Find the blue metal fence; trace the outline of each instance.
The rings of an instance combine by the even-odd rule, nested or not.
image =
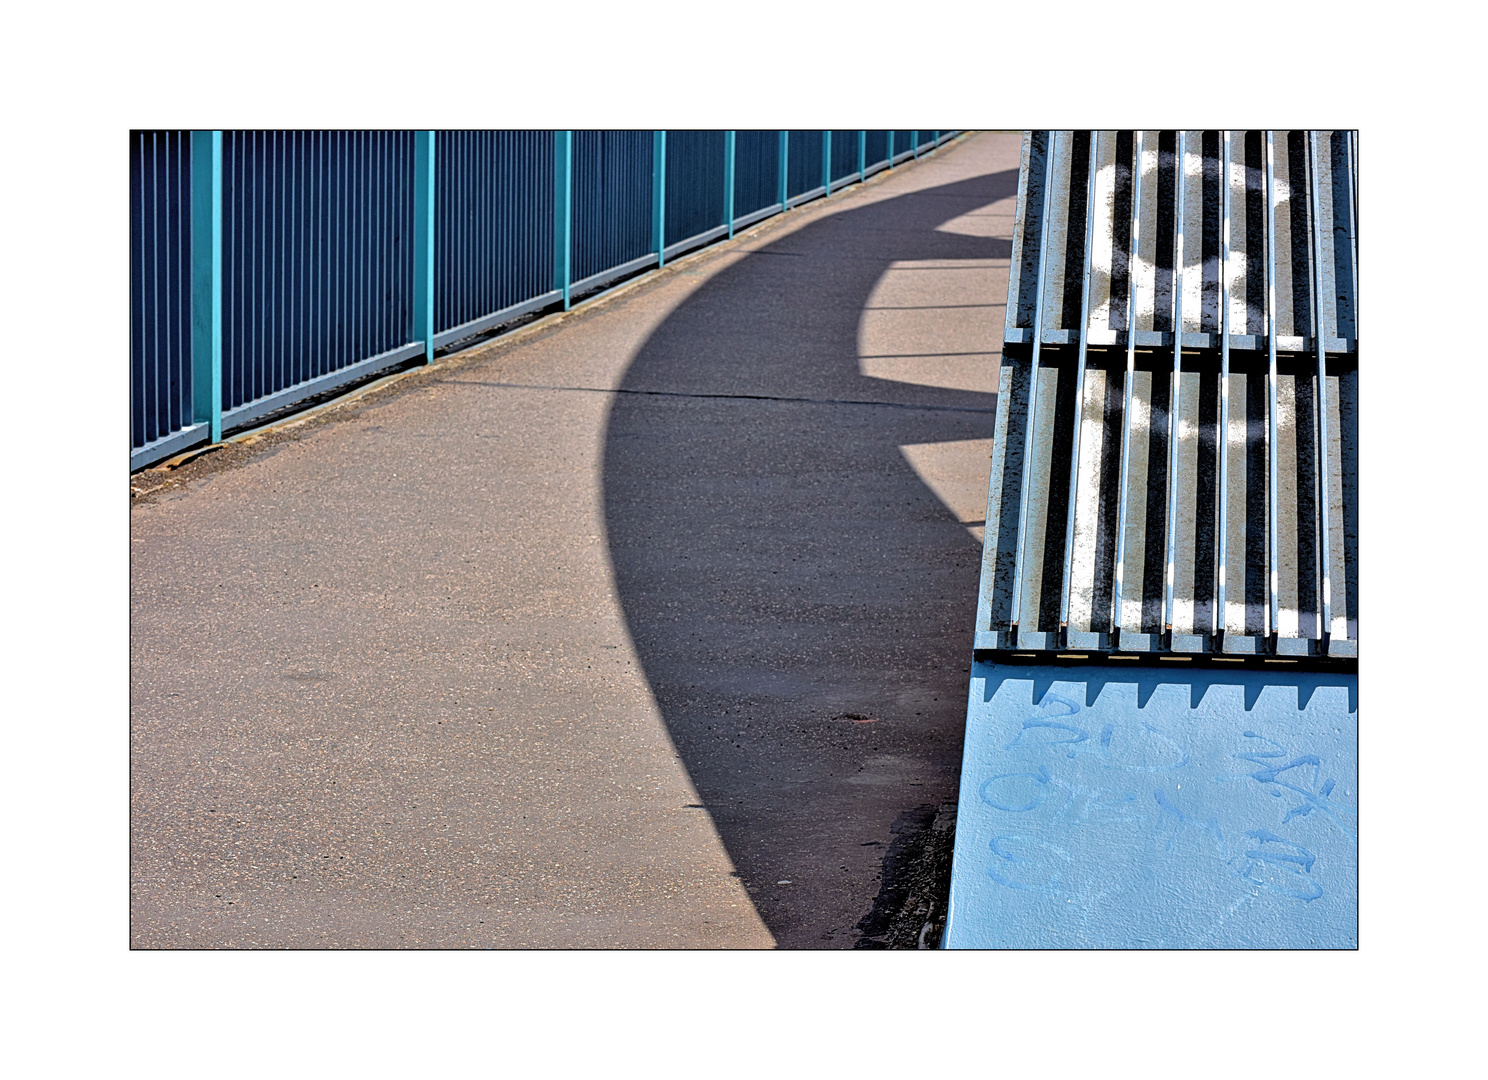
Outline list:
[[[136,131],[130,138],[131,408],[132,446],[168,441],[194,425],[191,338],[190,166],[189,133],[184,131]]]
[[[774,131],[140,131],[131,133],[131,468],[147,465],[273,413],[477,334],[587,293],[869,174],[954,133]]]
[[[834,184],[861,172],[860,153],[861,132],[856,130],[832,130],[830,142],[830,178]]]
[[[551,131],[440,131],[436,140],[435,255],[435,347],[440,347],[551,303],[555,299],[554,278],[555,133]]]
[[[652,247],[653,139],[652,131],[575,131],[574,136],[572,221],[574,289],[604,283],[604,279],[655,264],[656,258]]]
[[[736,224],[742,219],[780,207],[779,165],[782,139],[778,130],[741,130],[736,133],[736,145],[734,183],[734,208]]]
[[[823,187],[823,131],[790,130],[789,135],[787,198],[793,200]]]
[[[399,362],[417,353],[412,340],[413,137],[411,132],[266,132],[224,131],[222,147],[222,423],[241,425],[294,402],[309,383],[315,392],[332,388],[329,378],[393,353]]]
[[[726,232],[724,171],[725,159],[725,131],[667,131],[666,136],[666,243],[669,248],[691,239],[693,246],[707,242],[721,226]]]

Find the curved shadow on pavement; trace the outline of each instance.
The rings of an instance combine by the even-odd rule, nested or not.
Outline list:
[[[700,286],[649,338],[628,370],[609,416],[604,457],[604,500],[611,555],[630,632],[675,744],[766,924],[783,947],[849,947],[875,900],[894,822],[956,796],[980,548],[967,531],[916,475],[899,449],[903,445],[992,437],[995,396],[870,378],[859,372],[858,320],[874,286],[895,260],[1008,258],[1008,241],[936,231],[943,222],[1015,193],[1017,172],[1011,169],[838,212],[764,245]]]

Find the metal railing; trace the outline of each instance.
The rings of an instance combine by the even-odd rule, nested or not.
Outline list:
[[[566,309],[583,296],[936,147],[959,132],[816,131],[176,131],[131,132],[131,469],[144,467],[314,398],[538,312]]]
[[[192,356],[191,172],[189,140],[184,132],[133,132],[130,145],[131,253],[131,447],[156,446],[165,454],[206,437],[195,415]]]
[[[356,377],[364,367],[404,361],[418,351],[409,334],[413,278],[409,247],[413,229],[413,138],[411,132],[223,132],[221,150],[221,287],[222,291],[220,423],[238,427],[298,400],[300,387],[315,385],[323,389]]]

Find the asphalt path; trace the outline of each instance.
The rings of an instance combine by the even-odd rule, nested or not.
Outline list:
[[[778,218],[561,319],[473,350],[300,427],[197,460],[161,482],[139,478],[131,526],[131,941],[143,947],[853,947],[898,873],[894,852],[956,794],[1019,149],[1017,134],[980,133],[919,162]]]

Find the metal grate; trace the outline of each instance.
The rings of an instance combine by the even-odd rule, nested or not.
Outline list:
[[[720,130],[666,131],[665,242],[668,247],[699,236],[725,225],[725,134]]]
[[[552,131],[461,131],[439,131],[436,144],[435,253],[435,328],[437,345],[483,328],[481,324],[537,298],[550,298],[554,290],[554,135]]]
[[[174,434],[192,423],[193,407],[191,318],[191,267],[190,136],[188,131],[134,131],[130,136],[131,450],[141,448]]]
[[[822,187],[823,169],[822,155],[823,149],[822,130],[806,131],[791,130],[789,134],[787,195],[791,200]]]
[[[223,420],[259,414],[285,391],[410,343],[412,290],[413,134],[405,131],[333,131],[293,132],[231,131],[223,135]]]
[[[1345,131],[1036,131],[1024,136],[976,641],[978,651],[1034,653],[1069,650],[1151,657],[1169,655],[1352,662],[1357,655],[1357,404],[1355,142]]]

